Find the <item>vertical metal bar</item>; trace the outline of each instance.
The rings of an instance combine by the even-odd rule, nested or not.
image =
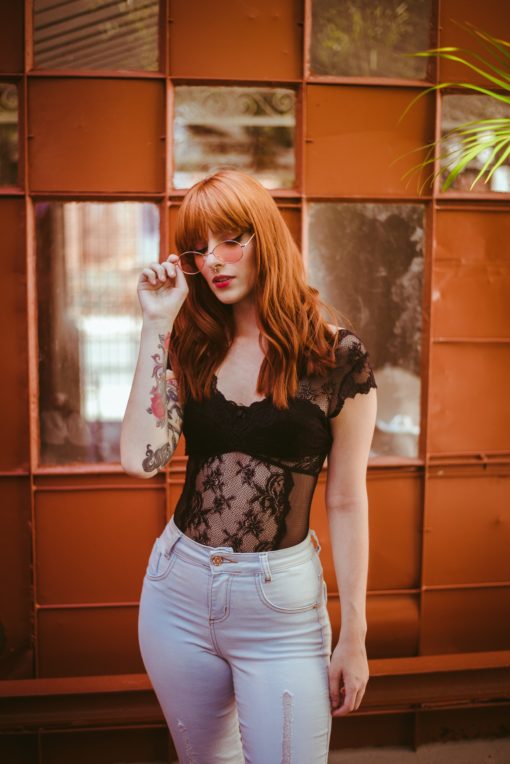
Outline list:
[[[165,148],[164,161],[164,181],[163,198],[160,208],[160,239],[162,260],[166,260],[169,253],[169,214],[170,210],[169,197],[169,191],[172,168],[170,160],[173,150],[173,133],[170,120],[174,110],[170,111],[169,96],[171,87],[169,65],[169,46],[171,10],[170,6],[171,0],[160,0],[160,20],[162,28],[163,43],[162,52],[164,59],[161,71],[165,74],[163,116]],[[171,461],[164,467],[165,483],[165,524],[167,523],[173,511],[171,504],[172,497],[171,484]]]
[[[24,0],[24,26],[23,109],[23,117],[19,124],[21,156],[23,157],[23,180],[25,211],[25,237],[27,296],[26,300],[27,316],[27,359],[28,389],[29,467],[31,559],[31,599],[30,603],[32,631],[31,638],[34,653],[33,664],[33,676],[39,677],[39,640],[37,610],[37,562],[35,528],[35,495],[34,470],[39,459],[38,404],[39,394],[37,372],[35,361],[39,356],[37,332],[37,307],[34,206],[30,195],[29,154],[29,139],[28,91],[29,83],[28,72],[33,66],[33,31],[32,0]],[[40,743],[38,734],[38,756],[40,757]]]
[[[303,79],[306,81],[311,76],[310,65],[311,34],[312,15],[311,0],[304,0],[304,26],[303,43],[304,47],[303,52]]]
[[[441,175],[439,171],[441,166],[440,156],[442,152],[441,139],[442,104],[442,98],[444,98],[444,91],[436,91],[434,92],[435,106],[435,123],[434,140],[437,141],[437,146],[434,146],[434,156],[433,171],[435,175],[432,191],[432,196],[435,207],[441,193]]]
[[[429,43],[429,47],[435,48],[439,47],[440,41],[440,31],[439,27],[440,9],[439,4],[441,0],[433,0],[432,7]],[[429,65],[426,72],[426,78],[433,83],[437,83],[438,79],[439,67],[438,65],[439,59],[437,55],[427,59]]]
[[[166,161],[167,185],[165,193],[168,200],[170,185],[173,188],[174,158],[173,151],[174,147],[173,138],[173,122],[174,114],[175,92],[175,84],[169,75],[166,81],[166,102],[165,106],[167,115],[166,130],[167,128],[167,156]]]
[[[428,399],[429,385],[429,376],[432,334],[430,309],[432,297],[432,281],[436,216],[433,201],[428,199],[424,208],[424,219],[425,243],[423,255],[424,259],[424,278],[422,288],[421,325],[422,351],[420,363],[420,373],[421,377],[420,388],[420,430],[418,446],[418,457],[425,466],[428,449],[428,419],[429,403]]]
[[[24,7],[24,38],[25,42],[24,61],[24,72],[26,73],[34,68],[33,47],[33,14],[32,12],[33,0],[25,0]]]
[[[429,420],[430,405],[429,392],[430,362],[432,350],[434,329],[431,318],[433,266],[434,261],[437,218],[436,202],[438,182],[434,182],[431,192],[431,199],[427,206],[425,237],[425,261],[424,265],[425,281],[423,292],[422,329],[422,348],[426,348],[426,357],[421,359],[421,395],[420,438],[419,445],[423,463],[421,507],[421,531],[419,573],[420,577],[419,588],[418,655],[422,653],[423,626],[422,621],[424,594],[424,563],[426,546],[429,542],[428,529],[428,501],[430,473]],[[440,93],[437,89],[434,93],[435,114],[434,119],[434,142],[440,135]],[[439,26],[441,0],[437,0],[435,21],[436,25],[436,48],[440,43]],[[439,68],[435,55],[434,80],[437,83]],[[437,154],[434,147],[433,173],[435,173],[438,165]],[[417,743],[417,720],[415,715],[414,726],[414,742]]]
[[[299,115],[301,122],[300,141],[299,154],[301,158],[300,173],[300,185],[299,185],[301,208],[301,251],[304,264],[306,277],[308,278],[308,244],[309,246],[307,219],[308,209],[308,179],[306,169],[306,157],[305,153],[307,130],[307,92],[308,86],[307,79],[309,76],[309,56],[311,33],[311,0],[304,0],[303,53],[303,79],[300,90],[300,103],[301,103]]]
[[[295,178],[294,186],[301,200],[305,191],[304,178],[304,167],[305,163],[304,148],[305,143],[304,138],[304,132],[303,115],[305,108],[304,100],[305,98],[305,84],[302,82],[295,91],[295,119],[294,142]]]
[[[298,153],[299,159],[299,184],[298,188],[301,195],[301,239],[302,253],[305,263],[305,267],[308,260],[308,238],[304,235],[305,217],[305,208],[304,201],[308,191],[308,180],[306,172],[306,157],[307,113],[307,89],[308,91],[307,79],[310,75],[310,48],[312,11],[311,6],[312,0],[304,0],[303,35],[303,60],[302,79],[299,97],[300,105],[299,112],[296,112],[296,124],[299,116],[301,124],[299,132],[296,130],[296,142],[298,139],[300,144]]]
[[[308,281],[308,266],[309,257],[308,259],[309,240],[307,220],[308,220],[308,200],[306,196],[303,195],[301,207],[301,235],[302,255],[304,263],[306,277]]]
[[[168,4],[169,0],[159,0],[158,11],[158,55],[159,59],[158,64],[158,72],[161,74],[166,74],[167,70],[168,50],[168,25],[167,21],[168,15]]]

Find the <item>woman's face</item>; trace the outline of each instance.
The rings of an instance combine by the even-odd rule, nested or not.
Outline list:
[[[197,251],[208,253],[204,260],[204,264],[201,272],[203,277],[207,282],[211,290],[220,301],[226,304],[236,303],[248,296],[252,292],[256,278],[255,249],[255,238],[250,232],[232,229],[223,231],[216,236],[209,230],[207,248],[204,241],[198,243]],[[232,263],[227,262],[223,263],[218,260],[215,253],[209,254],[218,243],[228,239],[237,241],[242,244],[249,242],[243,249],[243,254],[240,259]],[[220,277],[232,277],[223,282],[219,281]],[[215,277],[218,281],[214,281]]]

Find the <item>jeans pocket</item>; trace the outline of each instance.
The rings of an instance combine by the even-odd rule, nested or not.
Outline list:
[[[271,609],[279,612],[298,613],[319,607],[323,591],[322,574],[315,558],[310,558],[304,562],[284,569],[271,572],[271,580],[266,581],[262,572],[257,574],[256,581],[259,597],[263,604]]]
[[[166,552],[161,543],[160,537],[157,537],[150,553],[145,576],[151,580],[161,580],[167,577],[171,570],[175,562],[176,558],[172,551]]]

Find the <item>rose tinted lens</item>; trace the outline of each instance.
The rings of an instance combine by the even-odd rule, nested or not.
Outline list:
[[[241,257],[243,253],[243,250],[241,246],[238,242],[228,240],[218,244],[214,252],[215,256],[227,263],[232,263],[238,261]]]
[[[184,252],[180,257],[180,261],[181,267],[184,273],[191,274],[195,274],[200,272],[199,263],[204,260],[199,253],[191,252]]]

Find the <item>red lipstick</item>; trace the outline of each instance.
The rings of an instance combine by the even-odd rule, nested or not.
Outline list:
[[[213,281],[214,286],[218,288],[224,288],[226,287],[233,281],[234,277],[226,277],[219,280]]]

